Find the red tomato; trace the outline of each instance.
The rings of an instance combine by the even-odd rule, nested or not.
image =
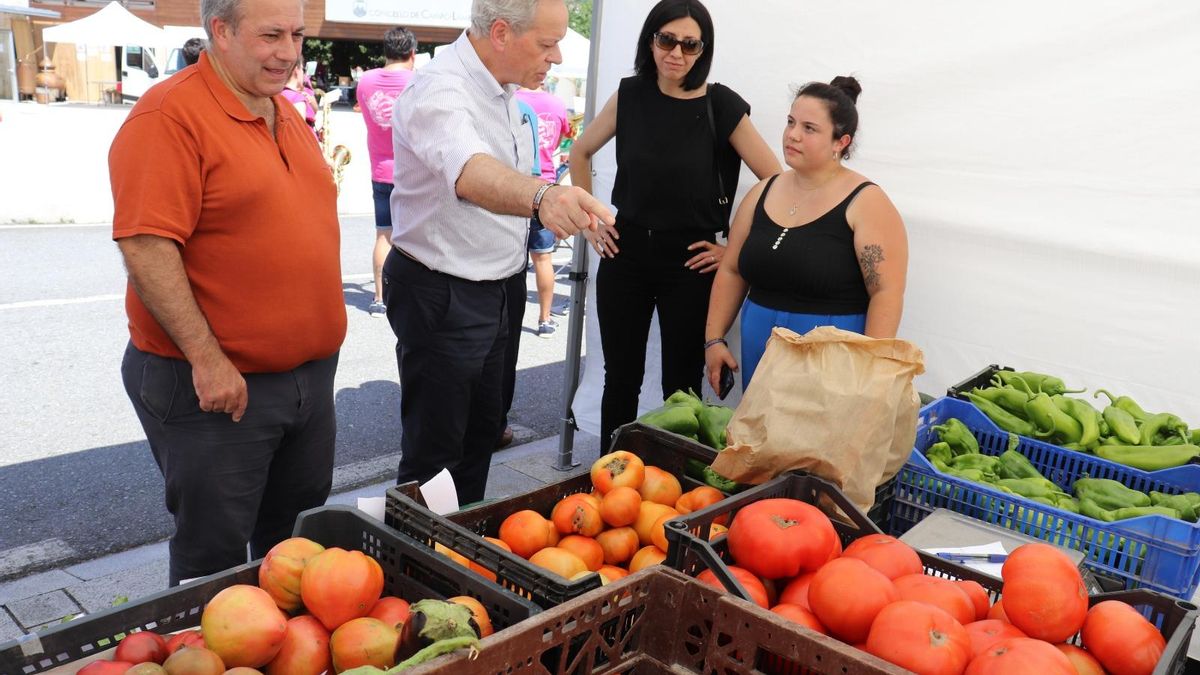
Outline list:
[[[76,675],[120,675],[126,672],[136,664],[125,662],[103,661],[95,661],[80,669]]]
[[[1077,646],[1066,643],[1061,643],[1055,645],[1069,660],[1079,675],[1105,675],[1105,670],[1097,659],[1085,650]]]
[[[925,675],[960,675],[970,660],[970,639],[964,627],[946,612],[936,607],[922,603],[902,600],[888,605],[881,610],[871,626],[866,642],[867,651],[891,663]]]
[[[987,619],[994,619],[1010,623],[1004,609],[1002,600],[1002,598],[993,603],[986,616]]]
[[[914,549],[897,538],[882,534],[872,534],[857,539],[847,547],[842,555],[860,559],[892,580],[908,574],[922,574],[923,566],[919,557]]]
[[[771,608],[770,611],[801,625],[823,634],[828,634],[828,632],[811,611],[807,608],[792,604],[782,603]]]
[[[963,675],[1007,675],[1021,673],[1041,675],[1078,675],[1065,655],[1049,643],[1040,640],[1028,638],[1010,638],[992,645],[979,656],[972,660]]]
[[[748,593],[752,601],[764,608],[770,608],[767,590],[761,581],[748,570],[731,565],[727,568]],[[695,577],[700,581],[723,591],[729,592],[711,570],[705,570]]]
[[[877,614],[886,606],[899,599],[893,582],[885,576],[862,561],[854,558],[838,558],[827,563],[814,574],[808,590],[809,606],[820,622],[829,630],[830,634],[852,644],[862,642],[866,637]]]
[[[168,655],[172,654],[184,647],[205,647],[202,634],[199,629],[187,630],[172,635],[167,641],[167,647]]]
[[[781,604],[791,604],[800,606],[811,610],[808,599],[808,590],[814,573],[810,573],[799,576],[788,582],[780,594],[778,601]]]
[[[922,602],[941,608],[952,616],[961,624],[965,625],[975,620],[976,609],[969,596],[955,583],[947,579],[919,574],[908,574],[893,580],[900,599]]]
[[[148,631],[141,631],[128,635],[119,642],[113,657],[113,661],[122,661],[137,664],[152,662],[158,664],[163,663],[169,654],[166,640],[158,634]]]
[[[1121,675],[1133,675],[1152,672],[1165,648],[1165,640],[1161,633],[1135,609],[1126,603],[1118,601],[1103,601],[1092,607],[1087,613],[1082,630],[1082,644],[1108,671]]]
[[[1081,576],[1077,568],[1065,554],[1053,546],[1045,544],[1027,544],[1017,548],[1006,560],[1002,568],[1004,610],[1009,622],[1018,627],[1030,637],[1053,643],[1063,642],[1081,629],[1088,610],[1088,595]]]
[[[1022,637],[1027,637],[1021,630],[1006,622],[993,619],[986,619],[966,624],[965,628],[971,640],[971,658],[977,657],[994,644],[1009,638]]]
[[[990,609],[990,597],[987,591],[982,585],[975,581],[969,580],[960,580],[955,582],[959,588],[963,590],[973,602],[975,609],[975,620],[982,620],[986,618]]]
[[[805,572],[814,571],[828,560],[838,538],[829,518],[814,506],[798,500],[778,498],[760,500],[739,510],[729,528],[728,539],[729,551],[738,564],[760,577],[771,579],[791,578]]]

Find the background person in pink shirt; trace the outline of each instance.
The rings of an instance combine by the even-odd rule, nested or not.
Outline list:
[[[393,187],[393,154],[391,120],[394,102],[412,78],[415,52],[418,44],[414,35],[408,28],[396,27],[387,31],[384,38],[385,66],[367,71],[359,77],[357,88],[357,100],[366,124],[368,153],[371,162],[376,234],[373,250],[374,298],[368,309],[371,316],[384,318],[386,310],[382,294],[382,267],[390,249],[391,225],[390,197]]]
[[[542,178],[551,183],[556,182],[555,154],[563,138],[570,136],[571,131],[566,108],[559,98],[543,90],[520,89],[516,94],[517,99],[531,106],[538,118],[539,155]],[[550,316],[554,287],[554,273],[550,257],[557,243],[553,234],[535,221],[529,235],[528,246],[534,269],[539,302],[539,318],[537,335],[546,339],[553,336],[558,326]]]

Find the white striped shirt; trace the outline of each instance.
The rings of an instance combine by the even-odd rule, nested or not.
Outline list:
[[[528,176],[534,159],[530,133],[514,99],[517,84],[501,85],[483,64],[465,33],[417,72],[394,106],[392,121],[394,156],[394,187],[390,200],[393,227],[391,243],[431,269],[468,280],[500,280],[514,275],[525,267],[529,218],[496,214],[456,196],[455,185],[467,161],[476,154],[486,154]]]

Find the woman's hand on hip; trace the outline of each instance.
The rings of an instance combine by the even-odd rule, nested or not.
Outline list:
[[[722,367],[727,366],[734,371],[738,371],[738,364],[727,345],[718,342],[705,350],[705,358],[708,382],[714,392],[720,392],[720,378]]]
[[[688,251],[698,252],[684,264],[686,268],[703,273],[712,273],[718,269],[726,251],[725,246],[704,240],[700,240],[688,246]]]
[[[619,234],[614,225],[608,225],[599,220],[596,230],[593,232],[586,229],[583,233],[586,239],[591,243],[593,248],[600,257],[605,257],[610,258],[614,257],[620,251],[615,242],[619,238]]]

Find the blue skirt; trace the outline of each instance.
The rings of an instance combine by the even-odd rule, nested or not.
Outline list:
[[[819,326],[831,326],[862,334],[865,330],[866,314],[832,315],[802,314],[775,310],[764,307],[746,299],[741,312],[741,360],[740,367],[743,391],[748,387],[755,370],[764,353],[767,341],[773,327],[783,327],[802,335]]]

